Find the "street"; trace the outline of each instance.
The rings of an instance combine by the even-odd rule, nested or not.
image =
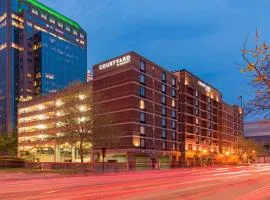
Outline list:
[[[49,200],[59,199],[63,200],[76,199],[102,199],[111,200],[115,199],[124,200],[144,200],[161,199],[172,200],[176,199],[201,200],[210,200],[214,199],[223,200],[228,200],[232,199],[239,200],[270,200],[270,166],[262,166],[216,167],[192,169],[183,169],[163,170],[139,172],[104,174],[94,175],[61,175],[39,174],[32,175],[24,174],[0,173],[0,199],[33,200]]]

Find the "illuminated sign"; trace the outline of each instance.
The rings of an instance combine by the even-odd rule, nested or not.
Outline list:
[[[131,62],[131,56],[129,55],[124,56],[122,57],[111,61],[100,65],[99,68],[99,70],[102,70],[115,66],[117,67]]]
[[[206,91],[211,92],[211,88],[204,83],[200,81],[198,81],[198,84],[206,89]]]

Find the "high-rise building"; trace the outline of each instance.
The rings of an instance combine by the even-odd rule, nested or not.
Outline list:
[[[81,28],[79,24],[35,0],[1,0],[0,3],[0,95],[0,131],[5,131],[10,130],[16,127],[17,121],[16,117],[18,101],[25,101],[31,99],[35,96],[51,93],[63,88],[75,81],[86,82],[87,58],[87,36],[85,31]]]

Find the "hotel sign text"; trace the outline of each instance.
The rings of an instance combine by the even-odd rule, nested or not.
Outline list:
[[[117,67],[131,62],[131,56],[129,55],[124,56],[122,57],[108,62],[100,65],[99,68],[99,70],[102,70],[115,66]]]
[[[206,91],[211,92],[211,88],[204,83],[200,81],[198,81],[198,85],[199,85],[205,88]]]

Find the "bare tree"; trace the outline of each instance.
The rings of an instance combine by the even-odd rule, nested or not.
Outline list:
[[[111,126],[104,126],[104,124],[108,124],[111,120],[110,115],[99,117],[95,114],[105,111],[101,107],[94,104],[92,90],[93,89],[87,88],[87,90],[80,89],[83,84],[75,83],[62,91],[58,101],[56,103],[56,107],[59,109],[56,111],[59,118],[58,122],[56,123],[57,127],[61,133],[56,136],[56,140],[58,144],[68,143],[74,147],[78,147],[81,163],[85,162],[83,156],[86,153],[93,153],[89,149],[97,148],[101,146],[105,148],[110,148],[116,140],[115,135],[116,129]],[[91,157],[93,158],[93,154]]]
[[[256,93],[253,99],[245,105],[245,113],[248,114],[260,115],[266,118],[270,118],[270,56],[269,52],[270,48],[269,44],[267,42],[261,41],[258,30],[256,30],[255,45],[253,48],[248,48],[248,39],[244,42],[244,46],[242,50],[242,57],[245,63],[245,67],[241,69],[241,73],[248,73],[251,77],[251,84],[255,89]]]

